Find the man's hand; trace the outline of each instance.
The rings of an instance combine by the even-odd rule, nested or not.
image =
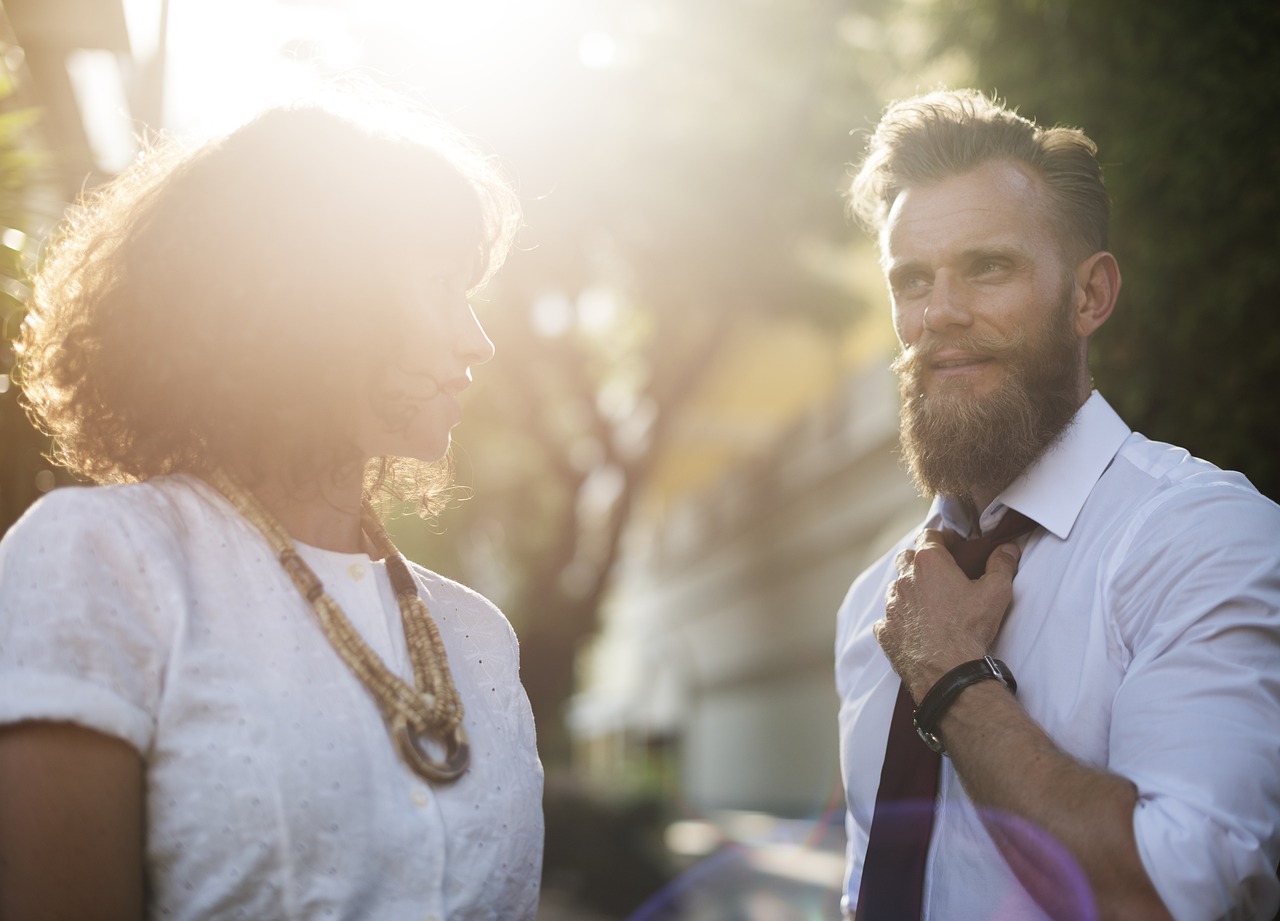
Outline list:
[[[1016,698],[996,682],[980,682],[958,697],[939,723],[951,763],[974,804],[989,810],[984,816],[1016,815],[1043,829],[1069,849],[1089,877],[1102,919],[1170,919],[1142,865],[1132,827],[1138,792],[1130,780],[1081,763],[1064,753],[1024,711]],[[1022,553],[1014,542],[995,548],[980,579],[969,580],[951,554],[949,542],[960,540],[935,529],[921,532],[914,549],[903,550],[895,561],[899,577],[888,589],[885,617],[875,625],[875,634],[890,661],[917,703],[947,670],[988,653],[1011,603],[1013,579]],[[1051,917],[1062,917],[1050,877],[1028,855],[1024,841],[998,821],[987,826],[1012,871]]]
[[[950,553],[949,544],[961,540],[954,535],[931,529],[920,532],[915,548],[902,551],[895,562],[899,577],[888,587],[885,617],[874,625],[875,636],[917,703],[949,669],[988,653],[1011,602],[1011,587],[1021,553],[1016,543],[1006,543],[996,548],[987,562],[985,574],[978,580],[969,580]]]

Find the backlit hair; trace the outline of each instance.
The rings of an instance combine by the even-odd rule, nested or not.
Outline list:
[[[371,381],[403,342],[399,334],[407,309],[404,283],[424,256],[455,257],[473,268],[473,284],[479,286],[504,260],[520,217],[514,193],[490,161],[440,121],[366,88],[267,110],[227,136],[187,149],[172,141],[155,142],[127,171],[71,209],[35,280],[33,302],[16,344],[21,382],[32,418],[55,437],[55,460],[94,482],[133,481],[173,472],[202,472],[220,463],[251,479],[272,470],[291,472],[299,482],[357,459],[352,423],[369,408]],[[448,462],[432,465],[398,463],[418,481],[412,490],[430,511],[448,483]],[[382,463],[378,480],[397,464]]]
[[[931,184],[960,175],[992,161],[1009,160],[1026,167],[1043,182],[1061,244],[1078,260],[1107,248],[1110,206],[1093,142],[1079,129],[1064,127],[1043,128],[974,89],[933,92],[890,104],[868,141],[866,154],[848,194],[851,212],[870,230],[879,233],[896,198],[905,188]]]

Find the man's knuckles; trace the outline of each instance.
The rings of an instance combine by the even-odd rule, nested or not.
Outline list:
[[[917,551],[929,547],[946,547],[944,532],[938,529],[923,529],[916,535],[916,547]]]

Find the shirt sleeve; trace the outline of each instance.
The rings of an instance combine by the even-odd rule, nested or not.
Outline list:
[[[1275,867],[1280,853],[1280,552],[1280,508],[1248,490],[1221,486],[1173,491],[1162,496],[1133,527],[1113,573],[1104,576],[1116,614],[1118,654],[1130,658],[1113,705],[1110,768],[1135,783],[1140,797],[1133,821],[1140,855],[1153,882],[1176,920],[1271,917],[1280,899]]]
[[[145,753],[153,737],[174,615],[182,603],[171,579],[163,578],[166,541],[139,520],[139,511],[126,501],[128,487],[63,487],[42,498],[0,541],[0,725],[30,720],[70,722],[116,737]]]

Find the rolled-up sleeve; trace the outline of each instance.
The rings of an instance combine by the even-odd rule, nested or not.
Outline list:
[[[1139,852],[1153,883],[1177,921],[1209,921],[1220,918],[1271,918],[1280,902],[1276,867],[1280,852],[1280,544],[1280,510],[1243,491],[1220,487],[1175,491],[1156,500],[1132,526],[1127,543],[1106,580],[1114,607],[1117,650],[1129,660],[1113,704],[1109,767],[1138,786],[1139,799],[1133,824]],[[1196,529],[1205,520],[1216,522],[1213,529]]]
[[[0,725],[32,720],[70,722],[122,739],[143,753],[151,743],[163,684],[168,633],[178,599],[169,597],[167,581],[152,571],[156,555],[149,552],[145,535],[130,533],[109,490],[67,487],[45,496],[0,541]]]

